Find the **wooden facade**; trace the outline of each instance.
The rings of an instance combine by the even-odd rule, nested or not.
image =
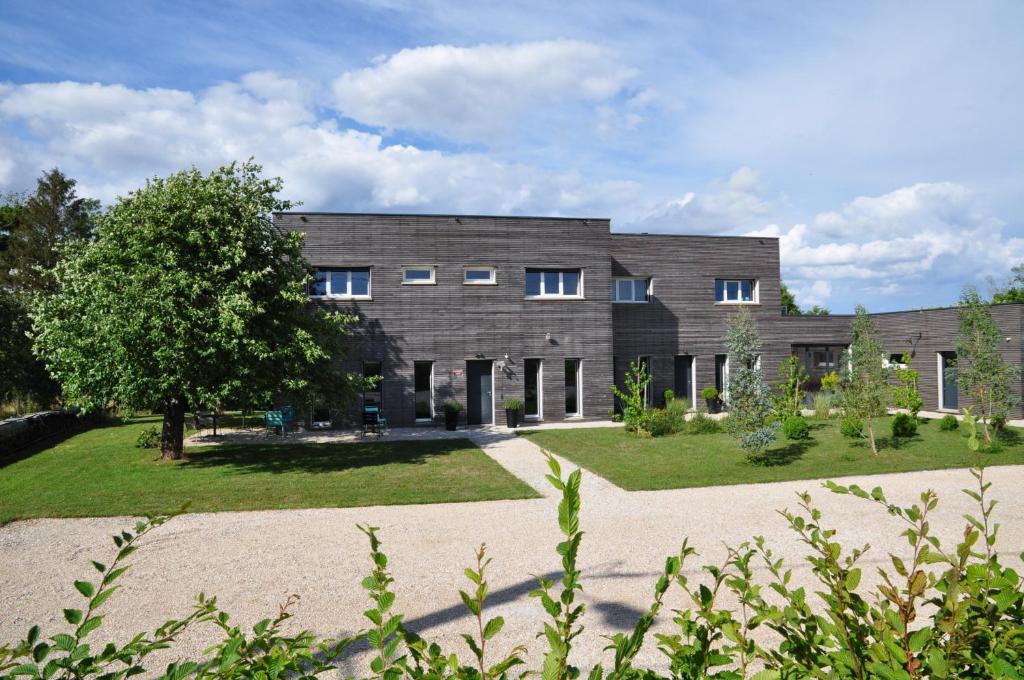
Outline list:
[[[849,343],[850,316],[785,317],[781,311],[779,243],[776,238],[623,234],[612,234],[607,219],[317,213],[288,212],[274,216],[278,228],[305,233],[304,256],[317,268],[365,267],[371,269],[371,297],[366,300],[323,300],[318,303],[351,310],[361,318],[348,368],[357,371],[364,361],[381,362],[383,368],[382,407],[392,425],[415,423],[414,362],[433,362],[433,409],[439,418],[444,400],[468,401],[469,362],[492,362],[494,419],[499,421],[504,398],[524,399],[524,366],[526,359],[541,360],[542,416],[545,421],[565,420],[565,359],[581,360],[580,415],[583,419],[606,419],[613,404],[609,388],[613,380],[621,385],[631,360],[647,357],[653,376],[652,403],[662,405],[664,390],[681,391],[682,365],[692,365],[687,397],[693,399],[703,387],[716,384],[716,358],[726,354],[722,340],[728,317],[738,305],[715,302],[715,279],[756,279],[756,301],[747,305],[758,325],[763,342],[762,367],[772,381],[779,363],[796,351],[820,346],[841,347]],[[873,314],[887,354],[912,353],[912,366],[922,374],[921,392],[927,410],[939,409],[938,353],[954,350],[959,327],[955,308]],[[530,268],[581,270],[583,279],[581,299],[529,299],[525,294],[525,271]],[[993,312],[1006,338],[1003,352],[1014,365],[1022,365],[1022,305],[999,305]],[[647,303],[612,303],[612,287],[619,278],[650,279],[651,295]],[[462,275],[466,266],[494,267],[495,285],[465,285]],[[435,269],[434,284],[403,285],[402,272],[405,266],[423,266]]]

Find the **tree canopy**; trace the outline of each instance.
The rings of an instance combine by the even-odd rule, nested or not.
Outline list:
[[[357,379],[337,369],[337,360],[343,356],[350,316],[311,307],[304,288],[311,272],[301,253],[302,234],[278,232],[271,215],[293,205],[276,197],[283,187],[280,178],[262,179],[260,166],[251,161],[204,174],[195,168],[147,181],[144,187],[116,201],[100,219],[96,241],[71,245],[53,273],[56,294],[40,298],[34,308],[36,350],[62,385],[69,400],[92,410],[114,405],[127,410],[161,409],[164,416],[161,448],[165,458],[181,457],[185,411],[229,401],[262,405],[282,394],[315,394],[337,404],[348,398]]]
[[[757,327],[747,308],[742,307],[728,319],[724,343],[727,349],[730,368],[729,385],[729,416],[726,421],[727,427],[748,457],[755,457],[769,447],[775,439],[779,424],[774,414],[771,391],[761,371],[759,358],[761,342]]]
[[[890,389],[884,353],[873,322],[862,304],[855,307],[855,317],[851,324],[852,343],[843,358],[841,403],[845,415],[862,420],[867,433],[872,454],[877,454],[878,450],[873,425],[871,419],[886,414]]]
[[[806,309],[801,308],[798,303],[794,294],[788,288],[784,282],[780,282],[780,291],[783,314],[789,316],[807,315],[810,316],[826,316],[830,314],[830,310],[822,306],[816,304]]]
[[[1020,263],[1011,268],[1011,276],[1004,284],[998,285],[993,285],[994,290],[992,300],[992,304],[1011,303],[1024,303],[1024,263]]]

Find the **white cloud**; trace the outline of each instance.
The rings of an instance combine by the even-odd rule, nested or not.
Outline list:
[[[669,230],[680,233],[705,233],[716,234],[731,233],[741,229],[750,228],[754,222],[764,217],[770,210],[770,203],[762,197],[763,185],[757,172],[747,167],[739,167],[726,182],[717,181],[709,184],[703,192],[688,192],[659,206],[644,217],[631,225],[632,229],[641,230],[648,229]]]
[[[268,73],[258,73],[193,94],[183,91],[68,82],[0,87],[0,150],[12,150],[0,164],[0,189],[29,189],[29,180],[47,167],[59,166],[80,180],[81,193],[108,201],[140,185],[145,178],[175,171],[193,164],[206,169],[254,155],[269,173],[283,176],[288,197],[300,199],[309,208],[344,210],[387,209],[491,213],[603,214],[634,199],[639,189],[633,182],[592,181],[574,171],[552,171],[521,164],[499,162],[481,154],[452,154],[400,144],[386,144],[380,135],[340,127],[334,119],[317,117],[311,86]]]
[[[597,104],[615,97],[636,73],[620,63],[613,52],[596,44],[572,40],[555,40],[504,45],[482,45],[468,48],[443,45],[406,49],[379,60],[373,66],[341,75],[333,84],[338,109],[345,115],[363,123],[389,129],[405,129],[460,140],[490,142],[509,133],[521,115],[533,109],[543,111],[570,100]]]

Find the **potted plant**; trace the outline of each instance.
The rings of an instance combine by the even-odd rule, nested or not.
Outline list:
[[[514,398],[504,399],[503,407],[504,407],[506,414],[506,421],[507,427],[512,428],[518,427],[520,420],[520,412],[523,405],[521,400]]]
[[[457,429],[459,414],[463,409],[463,405],[456,400],[447,400],[444,404],[443,408],[445,416],[445,424],[446,430],[453,431]]]
[[[714,414],[720,412],[721,408],[718,389],[712,386],[708,386],[701,390],[701,395],[706,401],[708,412]]]

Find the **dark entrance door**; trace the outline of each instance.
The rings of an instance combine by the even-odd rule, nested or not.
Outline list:
[[[679,355],[675,357],[675,372],[674,391],[676,399],[685,399],[689,401],[693,401],[693,389],[692,378],[693,356]]]
[[[954,410],[959,408],[958,403],[958,394],[955,367],[957,357],[956,352],[941,352],[940,357],[942,389],[942,399],[941,408]]]
[[[488,360],[467,361],[467,418],[469,424],[491,424],[493,420],[492,379],[492,362]]]

